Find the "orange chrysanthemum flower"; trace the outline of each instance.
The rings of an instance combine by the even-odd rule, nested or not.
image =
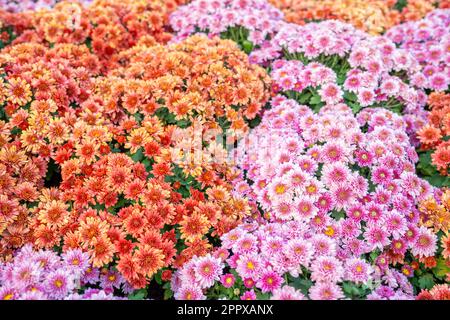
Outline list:
[[[136,258],[138,271],[148,277],[152,277],[159,269],[163,267],[164,263],[164,256],[161,250],[147,245],[139,247],[135,256]]]
[[[192,242],[203,237],[208,231],[210,226],[210,223],[206,216],[199,212],[195,212],[190,216],[185,216],[180,223],[181,238],[189,242]]]

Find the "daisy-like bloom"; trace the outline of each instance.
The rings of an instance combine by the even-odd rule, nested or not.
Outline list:
[[[57,270],[50,273],[47,277],[45,284],[46,292],[51,298],[56,299],[61,299],[67,295],[71,291],[75,288],[75,280],[72,276],[67,274],[64,270]]]
[[[251,291],[246,291],[240,298],[240,300],[256,300],[256,295],[254,291],[255,290],[249,290]]]
[[[93,248],[89,250],[90,256],[91,254],[92,262],[94,267],[101,267],[108,263],[112,261],[114,253],[114,247],[110,240],[106,237],[100,237],[98,238],[94,238],[94,241],[92,243]]]
[[[443,284],[439,285],[435,285],[430,291],[431,296],[432,295],[434,300],[449,300],[450,298],[450,286],[447,284]]]
[[[387,231],[391,234],[394,239],[400,239],[404,235],[408,228],[407,227],[407,222],[405,218],[399,213],[395,211],[392,211],[383,216],[383,222],[385,226]]]
[[[202,291],[200,287],[194,284],[191,284],[191,285],[183,287],[176,291],[174,297],[178,300],[202,300],[206,299],[206,298]]]
[[[59,227],[64,225],[68,222],[69,214],[67,210],[67,206],[63,202],[57,201],[46,202],[43,209],[39,213],[39,219],[44,223],[51,227]]]
[[[344,298],[344,295],[341,288],[337,285],[333,283],[329,282],[316,282],[309,290],[309,298],[312,300],[338,300]]]
[[[403,255],[407,250],[408,248],[407,244],[401,239],[394,239],[391,244],[391,248],[394,253],[397,254]]]
[[[89,268],[86,268],[84,273],[81,279],[83,283],[92,284],[97,284],[99,280],[99,277],[100,273],[98,269],[91,267],[87,267]]]
[[[443,143],[436,150],[432,155],[432,162],[438,169],[444,171],[442,172],[446,172],[447,168],[449,167],[450,161],[450,145],[447,143]]]
[[[317,208],[314,205],[313,201],[307,197],[305,198],[300,200],[296,202],[295,206],[298,219],[302,221],[307,221],[315,216],[317,212]]]
[[[306,242],[306,243],[301,240],[297,239],[292,239],[287,242],[284,250],[286,250],[288,259],[295,265],[299,265],[308,266],[312,258],[313,254],[313,248],[310,242]]]
[[[6,285],[0,287],[0,300],[17,300],[19,299],[19,295],[18,294],[14,288]]]
[[[411,249],[412,254],[416,256],[423,257],[428,257],[433,256],[437,249],[437,238],[435,234],[427,228],[423,226],[419,228],[418,233],[417,239]]]
[[[225,274],[220,277],[220,281],[222,285],[226,288],[229,288],[233,286],[236,280],[233,274],[227,273],[229,274]]]
[[[319,197],[315,204],[316,207],[318,208],[320,212],[326,213],[330,211],[331,211],[334,206],[334,204],[333,197],[328,193],[324,193],[320,195],[319,196]]]
[[[209,254],[197,260],[194,268],[196,275],[196,279],[201,288],[205,288],[209,287],[213,285],[215,281],[220,279],[220,275],[222,271],[222,260],[213,257]]]
[[[164,256],[161,250],[148,245],[140,246],[135,256],[137,261],[137,268],[139,272],[149,277],[156,273],[159,269],[163,267],[164,261],[163,263]]]
[[[366,283],[370,278],[372,272],[372,268],[368,263],[361,259],[354,258],[347,261],[345,265],[345,274],[344,278],[350,281],[358,283]]]
[[[414,271],[412,267],[408,265],[404,265],[401,270],[402,274],[403,274],[408,277],[409,277],[409,278],[414,276]]]
[[[339,103],[342,99],[343,93],[339,86],[338,86],[334,84],[328,84],[324,86],[319,90],[319,93],[322,99],[325,103],[333,105]]]
[[[30,103],[32,94],[30,85],[23,79],[18,78],[9,79],[7,86],[7,95],[6,93],[7,100],[14,104],[21,106],[25,106],[29,101]]]
[[[389,235],[385,229],[379,226],[375,225],[368,227],[364,234],[365,240],[366,238],[368,243],[373,249],[377,248],[381,250],[390,243],[390,241],[388,237]]]
[[[256,255],[254,254],[242,254],[244,255],[240,255],[237,261],[236,271],[237,271],[239,275],[243,278],[247,278],[258,279],[259,274],[262,267],[260,261]]]
[[[373,182],[377,184],[381,184],[383,185],[387,183],[391,180],[393,176],[391,171],[386,168],[382,167],[377,167],[372,171],[372,175],[371,177]]]
[[[286,285],[282,287],[274,290],[272,295],[271,300],[305,300],[305,296],[298,290],[290,286]]]
[[[195,212],[190,216],[185,216],[180,224],[181,237],[188,241],[192,242],[197,239],[200,239],[208,232],[210,223],[206,216],[199,212]]]
[[[449,259],[450,255],[450,234],[448,234],[443,236],[442,235],[441,241],[441,245],[443,249],[442,254],[442,255],[445,259]]]
[[[257,238],[254,236],[250,234],[245,234],[247,235],[244,235],[234,244],[232,248],[234,252],[238,254],[243,253],[249,253],[255,251],[257,243]]]
[[[41,266],[37,262],[25,261],[23,263],[13,268],[12,273],[12,280],[17,288],[25,288],[33,285],[38,282],[41,275],[40,274],[42,271]]]
[[[311,279],[315,281],[322,282],[328,282],[335,283],[342,280],[344,274],[344,270],[340,262],[336,258],[323,256],[319,257],[312,262],[311,269]]]
[[[105,289],[109,289],[113,290],[113,288],[119,289],[123,282],[123,279],[117,271],[109,270],[108,271],[101,275],[100,277],[101,287]]]
[[[312,242],[314,249],[315,255],[320,256],[331,256],[335,255],[336,251],[336,245],[335,241],[331,239],[327,236],[320,234],[316,235],[312,237]]]
[[[426,145],[433,145],[437,143],[441,138],[442,137],[441,132],[438,128],[428,125],[420,129],[417,133],[418,137],[421,142],[422,143]]]
[[[366,107],[372,105],[375,101],[375,95],[372,90],[371,90],[364,89],[360,90],[358,94],[358,98],[362,106]]]
[[[262,273],[258,282],[256,283],[257,287],[261,288],[262,292],[264,293],[268,292],[272,292],[277,289],[280,288],[283,282],[283,278],[279,276],[276,272],[272,271],[267,271]]]

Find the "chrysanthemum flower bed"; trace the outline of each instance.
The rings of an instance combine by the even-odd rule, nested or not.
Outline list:
[[[421,18],[438,6],[445,6],[447,1],[407,0],[409,1],[385,0],[298,0],[270,0],[272,4],[282,9],[285,14],[287,21],[298,24],[304,24],[311,21],[334,19],[344,21],[350,23],[356,27],[372,34],[379,34],[384,32],[396,24],[407,21],[413,21]]]
[[[381,298],[396,299],[412,298],[416,289],[406,280],[413,275],[412,262],[434,256],[437,252],[437,239],[433,230],[419,224],[418,204],[434,193],[432,187],[413,173],[417,155],[410,144],[401,118],[386,110],[374,109],[355,117],[345,104],[323,109],[316,115],[307,107],[281,97],[275,97],[272,109],[267,112],[261,125],[248,137],[249,145],[242,144],[240,165],[245,173],[245,180],[237,180],[236,190],[258,202],[271,222],[260,227],[249,225],[237,228],[222,237],[222,249],[215,254],[225,254],[227,265],[243,298],[267,297],[267,293],[276,298],[284,297],[303,298],[305,294],[311,299],[366,298],[377,299]],[[212,287],[222,274],[223,264],[218,258],[198,258],[183,267],[175,280],[177,297],[183,297],[190,293],[202,298],[202,289]],[[223,282],[211,289],[230,299],[236,291],[224,289],[227,284]],[[205,272],[205,262],[210,273]],[[442,273],[436,280],[443,280]],[[386,143],[395,139],[396,143]]]
[[[358,2],[362,9],[356,17],[339,2],[336,16],[290,23],[295,6],[278,8],[265,0],[138,0],[96,0],[92,1],[3,1],[0,19],[0,298],[5,299],[345,299],[445,299],[449,294],[450,258],[449,254],[448,125],[448,9],[434,10],[418,1],[399,3]],[[384,20],[366,20],[374,7],[382,8]],[[315,18],[318,11],[305,8],[305,17]],[[418,20],[394,26],[400,20]],[[436,4],[445,9],[445,0]]]

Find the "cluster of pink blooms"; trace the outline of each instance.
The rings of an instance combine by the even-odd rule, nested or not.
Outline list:
[[[0,263],[0,300],[103,300],[120,299],[114,295],[114,290],[122,288],[126,293],[134,291],[123,279],[118,272],[111,270],[100,270],[92,267],[88,254],[78,249],[69,250],[59,256],[56,252],[43,250],[36,251],[28,244],[17,251],[12,262]],[[83,286],[83,293],[79,293]]]
[[[175,30],[176,34],[175,40],[181,40],[196,32],[207,32],[210,36],[214,36],[226,31],[228,28],[239,27],[243,27],[249,31],[249,35],[248,40],[257,45],[261,45],[266,42],[267,38],[274,34],[282,23],[283,13],[278,9],[269,4],[266,0],[195,0],[185,6],[179,7],[177,11],[172,14],[170,20],[171,26]]]
[[[387,32],[386,36],[402,48],[408,50],[417,60],[420,64],[421,70],[414,78],[415,84],[421,87],[438,91],[443,91],[447,90],[450,83],[450,69],[449,65],[450,61],[450,9],[441,9],[430,12],[423,20],[404,23],[394,27]]]
[[[399,216],[405,217],[413,210],[412,205],[430,196],[433,190],[429,183],[415,175],[414,163],[419,159],[405,132],[406,125],[401,117],[387,110],[379,108],[365,109],[355,117],[348,106],[341,104],[323,107],[317,115],[306,106],[300,105],[293,100],[278,96],[272,102],[273,109],[266,112],[263,121],[240,146],[240,166],[247,172],[246,177],[254,182],[250,187],[244,180],[237,183],[237,191],[259,202],[263,209],[272,211],[274,218],[283,220],[294,219],[310,220],[315,217],[322,216],[321,227],[327,228],[327,214],[334,210],[345,210],[349,216],[358,215],[352,219],[374,222],[373,229],[378,230],[382,225],[382,220],[387,224],[383,234],[390,230],[389,223],[382,215],[387,214],[393,219]],[[407,228],[408,221],[401,218],[401,224],[393,235],[402,236]],[[387,233],[382,242],[373,242],[369,250],[389,244]],[[365,133],[363,127],[367,125],[369,130]],[[413,222],[414,217],[407,218]]]
[[[350,53],[352,46],[357,42],[371,36],[355,28],[351,25],[335,20],[329,20],[318,23],[312,23],[304,25],[300,25],[289,23],[283,23],[279,28],[277,33],[270,42],[263,48],[252,52],[251,57],[255,62],[260,63],[273,60],[280,57],[283,53],[283,47],[290,54],[304,52],[306,57],[313,59],[323,53],[327,55],[336,55],[343,57]]]
[[[337,239],[318,233],[305,221],[294,220],[283,223],[273,222],[264,224],[252,223],[243,224],[222,237],[222,247],[207,256],[195,257],[174,274],[172,285],[176,299],[204,299],[209,288],[219,285],[227,288],[234,287],[238,281],[243,283],[244,290],[239,290],[241,300],[255,300],[258,293],[268,294],[272,300],[302,300],[306,299],[321,300],[346,299],[340,284],[345,281],[364,285],[372,289],[368,299],[412,299],[412,287],[405,276],[396,270],[378,265],[373,266],[363,259],[353,255],[344,259]],[[310,279],[312,285],[305,292],[298,289],[290,278]]]
[[[311,299],[338,299],[344,297],[339,282],[348,281],[365,284],[374,289],[368,299],[404,299],[412,296],[412,288],[404,274],[389,267],[389,258],[384,252],[391,251],[403,257],[407,252],[419,257],[432,257],[437,250],[435,234],[429,229],[418,226],[419,213],[415,205],[434,193],[430,184],[416,175],[414,165],[418,157],[405,132],[406,125],[400,116],[382,108],[364,109],[356,118],[348,106],[341,104],[322,108],[318,114],[292,100],[277,95],[273,100],[271,110],[266,112],[263,121],[240,146],[237,151],[241,167],[247,175],[236,182],[236,192],[258,202],[263,210],[268,213],[272,222],[258,228],[252,224],[241,226],[222,237],[222,247],[215,255],[194,259],[178,272],[173,284],[177,299],[189,297],[202,298],[204,289],[211,287],[223,274],[224,262],[236,271],[245,283],[252,283],[249,287],[272,293],[274,298],[303,298],[302,294],[289,287],[282,287],[287,272],[295,277],[302,275],[302,266],[311,272],[310,278],[314,283],[308,294]],[[373,251],[381,253],[374,261],[368,258]],[[233,254],[227,261],[228,250],[232,250]]]
[[[392,41],[386,38],[367,35],[357,30],[353,26],[337,21],[326,21],[316,24],[308,24],[304,26],[288,25],[281,29],[272,41],[273,51],[277,54],[272,57],[266,56],[266,58],[274,58],[278,56],[293,57],[300,54],[307,63],[306,67],[301,62],[293,62],[287,65],[284,60],[274,62],[272,66],[275,70],[272,75],[277,85],[283,90],[293,90],[300,92],[310,86],[314,87],[321,86],[321,95],[323,102],[330,104],[341,102],[343,98],[343,90],[356,94],[358,103],[363,107],[381,103],[389,105],[398,102],[407,107],[405,113],[419,113],[426,102],[426,95],[420,88],[422,84],[420,74],[420,65],[406,49],[398,49]],[[294,71],[288,72],[294,66]]]

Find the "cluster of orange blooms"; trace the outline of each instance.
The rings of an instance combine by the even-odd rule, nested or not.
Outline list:
[[[50,46],[44,41],[22,41],[37,36],[41,31],[26,31],[12,44],[0,51],[0,218],[0,260],[9,260],[14,250],[29,242],[40,248],[79,248],[90,253],[94,267],[115,266],[134,287],[141,289],[156,272],[180,266],[194,255],[202,255],[212,248],[214,239],[235,227],[245,218],[258,213],[256,206],[243,198],[233,195],[230,179],[239,174],[224,163],[214,163],[214,155],[224,154],[223,148],[211,132],[222,135],[224,128],[236,132],[248,131],[248,121],[255,118],[269,98],[271,85],[266,72],[261,68],[251,64],[234,42],[201,36],[193,36],[178,44],[163,45],[151,34],[144,35],[133,45],[117,45],[116,62],[105,65],[101,52],[83,43],[83,38],[98,32],[100,23],[87,34],[65,33]],[[209,132],[209,136],[201,136],[200,145],[207,157],[196,162],[178,161],[181,156],[187,157],[197,131]],[[71,4],[60,3],[54,11],[42,11],[40,21],[45,25],[43,16],[56,14]],[[62,42],[77,42],[70,36],[79,38],[78,44]],[[96,1],[97,5],[110,1]]]
[[[151,109],[156,107],[155,102],[164,101],[164,106],[175,116],[175,120],[187,120],[191,121],[195,118],[200,118],[205,121],[209,121],[225,117],[232,132],[246,132],[248,128],[246,121],[254,119],[260,112],[262,108],[269,98],[270,79],[264,69],[256,65],[250,64],[247,55],[238,49],[236,43],[230,40],[210,39],[203,35],[195,35],[182,42],[165,46],[152,44],[151,41],[142,41],[136,46],[124,52],[120,56],[121,67],[112,71],[110,75],[126,79],[145,80],[152,93],[151,96],[136,95],[131,101],[135,104],[145,104]],[[132,105],[127,108],[132,111],[136,105]]]
[[[208,187],[205,193],[191,188],[189,197],[184,198],[177,191],[177,182],[171,183],[165,182],[165,178],[174,174],[166,162],[155,163],[149,173],[143,162],[136,162],[128,155],[121,153],[107,153],[90,165],[83,164],[82,158],[74,158],[66,161],[62,166],[62,176],[63,180],[59,189],[45,189],[37,207],[33,209],[30,224],[33,230],[33,241],[38,248],[51,248],[62,243],[64,251],[73,248],[81,248],[90,253],[94,267],[100,267],[117,262],[117,268],[131,285],[137,288],[145,287],[147,280],[164,267],[178,267],[193,256],[205,254],[212,247],[205,235],[218,236],[237,226],[241,219],[252,212],[247,200],[230,195],[231,186],[217,177],[214,180],[215,187]],[[149,148],[156,151],[152,159],[158,158],[157,150],[161,144],[149,142]]]
[[[450,175],[449,171],[450,163],[450,141],[447,140],[450,135],[450,94],[446,94],[441,92],[432,92],[429,97],[428,103],[431,109],[428,116],[429,123],[420,129],[417,133],[423,149],[428,150],[430,149],[434,151],[431,156],[433,165],[435,165],[442,175]]]
[[[283,10],[285,18],[288,22],[299,24],[304,24],[310,21],[333,19],[344,21],[352,24],[356,27],[372,34],[380,34],[395,25],[402,22],[421,19],[429,12],[435,8],[433,1],[423,0],[408,0],[406,6],[399,11],[394,8],[398,0],[293,0],[269,0],[273,5]],[[445,7],[450,3],[446,0],[441,2],[441,7]]]
[[[450,270],[450,193],[450,189],[446,189],[444,188],[441,195],[426,200],[421,203],[419,208],[420,212],[420,224],[428,228],[431,228],[438,236],[440,247],[442,250],[439,256],[430,257],[420,260],[427,268],[435,268],[439,259],[443,259],[447,270]],[[447,281],[450,281],[450,272],[447,272]]]
[[[62,43],[87,44],[97,56],[103,64],[109,66],[117,62],[115,58],[118,53],[135,45],[142,37],[151,36],[161,43],[167,43],[171,38],[168,22],[169,15],[181,4],[185,3],[185,0],[127,0],[120,1],[114,0],[95,0],[88,7],[76,2],[68,2],[64,1],[56,4],[54,8],[26,12],[18,14],[12,14],[0,11],[0,24],[13,26],[18,36],[13,43],[26,42],[34,42],[50,44]]]
[[[446,240],[442,242],[444,248],[443,255],[446,259],[450,258],[450,239],[449,235],[450,225],[450,189],[445,189],[440,197],[439,202],[434,198],[428,199],[422,202],[420,206],[421,218],[421,224],[425,226],[433,229],[436,234],[440,231],[446,234]]]

